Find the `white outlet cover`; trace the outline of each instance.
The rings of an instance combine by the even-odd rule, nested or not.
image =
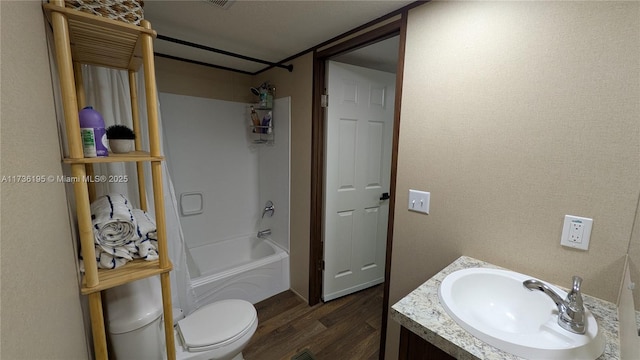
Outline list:
[[[582,250],[588,250],[590,240],[590,236],[593,222],[593,219],[570,215],[565,215],[563,230],[561,238],[561,245],[564,246]]]

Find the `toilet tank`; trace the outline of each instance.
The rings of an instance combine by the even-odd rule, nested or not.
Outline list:
[[[154,276],[116,287],[105,291],[106,305],[106,320],[114,358],[119,360],[132,359],[165,359],[164,335],[162,317],[162,299],[159,278]]]

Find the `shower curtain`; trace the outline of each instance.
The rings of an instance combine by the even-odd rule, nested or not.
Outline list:
[[[116,124],[121,124],[132,127],[128,72],[124,70],[119,70],[83,65],[82,69],[86,98],[86,106],[92,106],[103,116],[106,127]],[[194,310],[195,294],[191,286],[186,257],[186,250],[173,186],[166,162],[162,162],[163,194],[165,209],[167,241],[169,256],[174,267],[170,274],[171,282],[172,303],[174,307],[180,307],[187,315]],[[126,195],[136,207],[140,207],[137,185],[137,173],[135,163],[107,163],[94,165],[96,175],[127,175],[129,180],[121,183],[104,183],[96,184],[97,196],[111,192],[117,192]],[[61,151],[66,157],[66,135],[64,129],[64,120],[57,70],[51,33],[48,30],[51,69],[59,133],[62,140]],[[136,74],[141,133],[136,135],[142,138],[143,149],[149,149],[147,128],[148,129],[143,70]],[[148,212],[155,217],[151,190],[153,189],[149,163],[145,172],[145,183]],[[75,206],[72,186],[67,183],[67,192],[72,213]],[[162,153],[165,141],[162,129],[162,123],[159,108],[158,117]],[[70,174],[70,169],[66,165],[63,169],[66,175]]]
[[[83,74],[86,96],[86,104],[92,106],[101,113],[105,121],[105,126],[116,124],[126,125],[132,128],[131,109],[131,103],[129,95],[129,87],[128,72],[124,70],[116,70],[93,66],[83,65]],[[195,295],[190,283],[190,276],[187,265],[185,244],[178,213],[178,208],[173,185],[166,160],[162,164],[163,193],[165,208],[167,242],[170,258],[174,267],[171,273],[172,299],[174,307],[178,306],[187,314],[191,313],[195,304]],[[137,185],[137,174],[135,163],[105,163],[95,168],[96,174],[127,174],[130,180],[125,183],[101,183],[102,189],[96,185],[97,194],[104,194],[110,192],[117,192],[129,195],[129,199],[136,205],[139,201]],[[142,138],[142,149],[149,149],[147,111],[144,84],[144,74],[141,70],[137,75],[138,103],[141,134],[135,134]],[[149,203],[147,207],[149,213],[155,217],[151,190],[153,189],[150,167],[146,163],[147,169],[145,178],[146,198]],[[158,119],[160,132],[161,150],[163,154],[165,141],[159,105],[159,99],[155,99],[158,105]]]

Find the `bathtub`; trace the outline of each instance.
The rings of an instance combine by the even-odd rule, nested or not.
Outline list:
[[[187,259],[191,278],[191,282],[196,298],[196,308],[222,299],[243,299],[254,304],[289,289],[289,254],[269,239],[260,239],[248,236],[225,240],[188,249]]]

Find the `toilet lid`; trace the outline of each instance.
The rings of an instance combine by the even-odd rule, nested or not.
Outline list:
[[[257,319],[257,313],[253,305],[247,301],[234,299],[236,300],[223,300],[206,305],[178,322],[178,330],[183,341],[184,346],[190,351],[203,351],[222,346],[234,341],[239,337],[244,335],[251,327]]]

